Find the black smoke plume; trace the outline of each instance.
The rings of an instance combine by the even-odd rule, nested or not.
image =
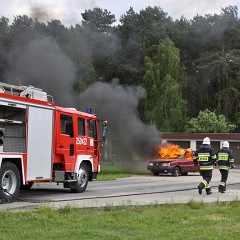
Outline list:
[[[33,39],[31,40],[20,46],[16,43],[9,53],[8,60],[10,68],[5,76],[6,82],[11,84],[15,84],[14,79],[19,78],[22,82],[23,85],[31,85],[35,87],[40,88],[47,92],[49,95],[53,95],[54,99],[59,105],[66,106],[71,106],[74,104],[72,95],[73,93],[72,88],[74,80],[75,74],[75,70],[74,66],[72,62],[63,52],[56,43],[48,38],[39,37],[38,39]],[[20,41],[21,45],[23,41]]]
[[[122,86],[116,79],[111,83],[98,82],[92,85],[85,91],[79,95],[78,107],[84,111],[89,107],[92,107],[94,112],[98,115],[100,119],[106,119],[109,123],[108,129],[113,143],[113,151],[117,156],[118,159],[122,161],[130,161],[135,158],[146,161],[155,154],[155,151],[160,142],[160,134],[155,126],[149,126],[144,124],[139,118],[137,108],[141,98],[145,97],[145,91],[143,88],[134,86]]]

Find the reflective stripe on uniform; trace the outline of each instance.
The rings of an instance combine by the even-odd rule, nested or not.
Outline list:
[[[219,153],[218,156],[218,160],[224,161],[228,161],[229,157],[229,154],[227,153]]]
[[[220,182],[219,185],[223,186],[224,188],[225,186],[225,182]]]
[[[206,189],[210,188],[210,185],[206,182],[208,181],[204,180],[202,182],[204,185]]]
[[[213,166],[200,166],[200,170],[213,170]]]
[[[203,182],[205,189],[207,185],[208,185],[206,181],[204,180],[203,179],[202,184]]]
[[[219,166],[219,169],[222,170],[229,170],[229,167],[227,166]]]
[[[198,160],[201,161],[208,161],[210,156],[210,154],[208,153],[199,153],[198,156]]]

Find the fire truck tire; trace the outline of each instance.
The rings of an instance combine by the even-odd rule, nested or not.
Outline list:
[[[174,177],[178,177],[181,173],[181,171],[179,167],[175,167],[173,170],[173,175]]]
[[[3,202],[10,202],[14,201],[15,197],[17,196],[20,189],[20,174],[18,169],[15,164],[14,164],[10,162],[3,162],[0,171],[0,197]]]
[[[77,175],[77,181],[71,186],[70,187],[71,191],[75,193],[80,193],[85,191],[87,187],[88,183],[89,175],[88,168],[86,164],[87,163],[82,163],[79,168]]]

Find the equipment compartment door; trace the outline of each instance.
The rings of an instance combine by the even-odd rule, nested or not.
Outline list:
[[[38,107],[34,107],[30,106],[28,109],[27,146],[27,180],[36,180],[49,179],[51,178],[52,164],[52,151],[53,119],[53,109],[46,109]]]

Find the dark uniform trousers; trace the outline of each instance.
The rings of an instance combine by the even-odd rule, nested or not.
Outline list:
[[[203,179],[202,182],[201,182],[199,187],[203,189],[205,188],[206,189],[206,193],[209,194],[211,192],[211,188],[209,184],[212,178],[212,171],[214,170],[200,170],[200,173]]]
[[[212,171],[214,170],[200,170],[200,173],[202,177],[204,182],[206,182],[205,189],[207,186],[207,184],[208,186],[212,178]]]
[[[226,191],[226,182],[228,178],[228,176],[229,170],[223,169],[219,169],[219,170],[221,174],[221,180],[219,186],[219,188],[218,188],[220,192],[225,191]]]

